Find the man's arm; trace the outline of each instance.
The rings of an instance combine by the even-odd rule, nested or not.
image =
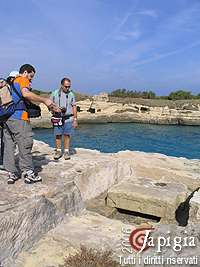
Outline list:
[[[36,102],[45,104],[48,107],[52,106],[52,109],[55,111],[59,110],[58,111],[59,113],[60,109],[58,110],[55,104],[53,102],[51,99],[39,96],[32,92],[30,92],[27,88],[23,88],[21,89],[22,95],[22,96],[32,102]]]
[[[77,106],[75,105],[73,105],[72,110],[74,119],[77,119]]]
[[[71,100],[72,109],[73,117],[73,126],[75,129],[78,125],[77,118],[77,109],[75,96],[73,93],[73,96]]]
[[[72,106],[73,118],[73,127],[76,128],[78,127],[77,116],[77,106],[75,105]]]

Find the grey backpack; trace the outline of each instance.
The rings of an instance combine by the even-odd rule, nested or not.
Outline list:
[[[10,87],[6,81],[5,79],[0,78],[0,104],[1,106],[5,106],[9,105],[12,101],[12,97]]]

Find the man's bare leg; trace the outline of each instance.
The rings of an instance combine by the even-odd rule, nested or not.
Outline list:
[[[61,150],[62,136],[60,135],[56,135],[55,143],[56,145],[56,150]]]
[[[62,143],[62,136],[60,135],[56,135],[55,141],[56,149],[54,157],[54,159],[58,160],[62,155],[61,147]]]
[[[67,159],[65,160],[70,159],[69,147],[70,141],[70,135],[64,135],[64,158]]]
[[[69,150],[70,136],[68,135],[64,135],[64,148],[65,150]]]

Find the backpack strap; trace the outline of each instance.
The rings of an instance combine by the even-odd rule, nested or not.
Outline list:
[[[59,103],[60,92],[59,89],[57,89],[53,91],[51,95],[52,99],[54,103],[57,102],[57,99]]]
[[[18,102],[14,105],[16,105],[16,110],[26,110],[26,101],[24,97],[23,96],[22,94],[21,96],[15,87],[13,83],[11,86],[11,88],[16,94],[19,98]]]
[[[12,90],[16,93],[16,94],[19,98],[19,102],[18,100],[17,104],[22,100],[24,100],[24,97],[21,95],[19,93],[15,87],[13,83],[11,85]]]
[[[59,100],[59,106],[60,108],[60,104],[61,94],[61,89],[59,89],[59,96],[58,94]]]
[[[13,142],[15,141],[14,134],[10,129],[6,122],[0,124],[1,130],[1,142],[3,145],[3,137],[4,133],[3,135],[3,129],[6,129],[10,135]]]
[[[6,128],[11,137],[12,141],[15,142],[15,138],[14,135],[6,123],[1,122],[0,125],[0,140],[1,138],[0,142],[1,146],[0,153],[0,164],[3,165],[4,149],[4,128]]]
[[[58,95],[59,99],[59,107],[60,107],[61,93],[61,88],[59,91],[59,97]],[[68,106],[68,96],[70,92],[66,93],[65,92],[66,98],[66,102]]]

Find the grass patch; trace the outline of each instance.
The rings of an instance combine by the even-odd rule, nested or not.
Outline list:
[[[113,255],[112,251],[106,251],[93,249],[91,248],[89,249],[84,246],[81,246],[80,250],[77,254],[73,255],[71,255],[65,259],[65,261],[64,265],[60,265],[59,267],[117,267],[121,266],[117,262],[113,260],[112,255]]]

